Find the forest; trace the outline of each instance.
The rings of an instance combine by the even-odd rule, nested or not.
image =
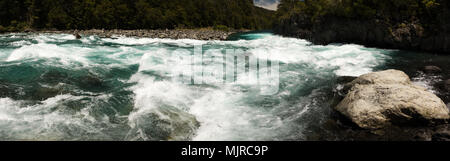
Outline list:
[[[450,17],[448,11],[449,9],[448,0],[281,0],[278,9],[276,18],[278,22],[288,19],[293,15],[299,14],[308,16],[311,23],[321,18],[328,16],[337,17],[355,20],[361,20],[376,19],[394,24],[399,22],[408,21],[416,21],[418,20],[427,27],[443,26],[439,24],[442,24],[448,23]]]
[[[269,29],[273,26],[275,12],[254,6],[253,0],[0,0],[0,32],[8,32],[29,30],[50,29],[62,30],[71,29],[76,29],[80,30],[87,29],[161,29],[194,28],[213,27],[219,29]]]

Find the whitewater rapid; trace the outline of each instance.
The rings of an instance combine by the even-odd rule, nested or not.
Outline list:
[[[330,118],[330,92],[336,83],[336,78],[340,76],[358,76],[375,70],[391,58],[389,50],[374,49],[352,44],[319,46],[312,44],[305,40],[281,37],[267,33],[244,34],[245,39],[234,41],[205,41],[184,39],[180,40],[122,37],[112,38],[102,38],[91,36],[76,40],[74,36],[62,34],[9,34],[0,36],[0,87],[4,92],[0,93],[0,140],[6,140],[307,140],[309,134]],[[257,84],[222,83],[194,85],[173,81],[175,73],[186,69],[185,63],[179,63],[179,56],[188,55],[199,45],[208,50],[204,55],[219,57],[226,49],[239,49],[250,55],[260,58],[265,54],[270,56],[270,62],[279,62],[278,92],[271,95],[262,95],[256,90]],[[217,64],[235,63],[222,59],[214,59],[212,63],[201,65],[214,72],[222,72]]]

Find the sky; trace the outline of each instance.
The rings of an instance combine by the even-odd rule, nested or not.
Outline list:
[[[279,0],[254,0],[255,5],[258,6],[268,9],[272,10],[276,10],[277,8],[277,6],[279,2]]]

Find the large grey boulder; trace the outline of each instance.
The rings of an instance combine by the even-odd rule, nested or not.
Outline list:
[[[361,128],[370,129],[381,129],[391,125],[421,123],[435,123],[435,121],[449,120],[449,110],[442,100],[435,95],[424,88],[411,83],[410,79],[404,72],[396,70],[387,70],[363,75],[346,85],[351,87],[346,96],[335,108],[338,111],[349,118]]]

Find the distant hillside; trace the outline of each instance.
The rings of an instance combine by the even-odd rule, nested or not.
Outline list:
[[[190,28],[215,27],[216,29],[225,30],[229,28],[238,29],[267,29],[272,28],[275,12],[257,7],[255,7],[252,0],[1,0],[0,5],[0,32],[11,31],[19,31],[31,29],[94,29],[157,29]]]
[[[378,47],[441,52],[450,53],[450,1],[446,0],[306,0],[302,1],[298,0],[281,0],[277,14],[277,19],[275,32],[282,35],[307,39],[317,44],[342,43],[356,43],[365,45]]]

